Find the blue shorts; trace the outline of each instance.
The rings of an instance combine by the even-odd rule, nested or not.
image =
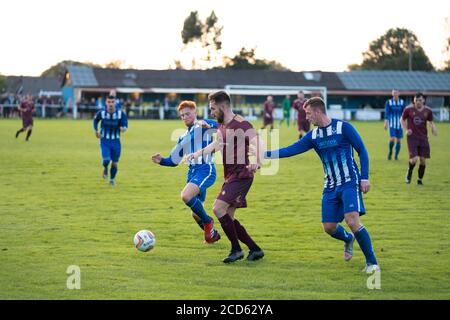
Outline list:
[[[206,189],[213,185],[216,179],[216,170],[214,164],[204,164],[202,165],[196,165],[189,168],[187,179],[187,183],[192,183],[198,186],[200,190],[198,197],[203,203],[206,199]]]
[[[401,129],[389,128],[389,133],[391,138],[396,138],[400,139],[403,138],[403,130],[400,128]]]
[[[324,189],[322,197],[322,222],[341,222],[344,218],[344,214],[352,212],[359,212],[360,216],[365,215],[365,210],[362,195],[359,186],[360,185],[349,184],[345,185],[339,186],[331,190]]]
[[[101,150],[102,158],[107,161],[111,160],[114,162],[118,162],[120,157],[121,151],[121,144],[119,139],[101,139],[100,146]]]

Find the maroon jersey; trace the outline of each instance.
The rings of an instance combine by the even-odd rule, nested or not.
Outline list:
[[[306,122],[306,114],[303,108],[303,106],[306,101],[306,99],[301,99],[303,100],[297,99],[293,101],[293,108],[297,110],[298,112],[298,120],[297,118],[298,123]]]
[[[274,109],[275,109],[275,104],[272,102],[266,101],[264,104],[264,117],[267,118],[272,118]]]
[[[251,124],[239,115],[236,115],[230,123],[225,126],[220,124],[218,128],[222,138],[223,147],[222,148],[222,152],[225,182],[230,182],[239,179],[244,179],[253,178],[253,173],[248,170],[247,166],[249,163],[248,152],[249,154],[249,142],[256,136],[256,132]]]
[[[25,101],[23,101],[20,106],[22,119],[27,120],[32,119],[32,115],[34,111],[35,107],[33,102]]]
[[[404,111],[402,115],[402,119],[407,121],[407,128],[412,130],[412,137],[424,140],[428,139],[427,132],[427,121],[433,121],[433,116],[432,111],[429,107],[425,106],[420,110],[416,109],[413,105],[409,105]]]

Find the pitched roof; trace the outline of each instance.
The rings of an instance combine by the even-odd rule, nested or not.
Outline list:
[[[98,83],[91,67],[85,66],[77,66],[71,65],[67,67],[67,69],[70,75],[72,84],[75,86],[88,87],[97,87]]]
[[[8,76],[6,79],[7,87],[6,92],[18,94],[30,94],[36,96],[42,91],[51,92],[58,92],[61,90],[60,81],[55,77],[40,77],[18,76]]]
[[[344,86],[335,73],[315,71],[316,72],[300,72],[257,70],[226,70],[222,69],[202,70],[145,70],[123,69],[111,69],[70,66],[68,68],[73,86],[80,87],[91,87],[114,88],[120,87],[139,88],[145,89],[150,88],[223,88],[227,85],[250,85],[295,86],[324,86],[330,89],[344,89]]]
[[[288,86],[304,86],[315,87],[322,86],[331,92],[342,94],[346,92],[385,93],[395,88],[404,91],[443,92],[450,92],[450,73],[439,72],[407,71],[366,71],[336,72],[324,72],[318,71],[302,72],[260,70],[237,70],[223,69],[201,70],[150,70],[93,68],[85,66],[69,66],[67,69],[70,74],[72,85],[76,87],[154,89],[158,88],[173,89],[215,89],[224,88],[228,85]]]
[[[344,85],[347,90],[390,90],[395,89],[407,91],[421,91],[425,92],[436,91],[450,91],[450,73],[440,72],[406,71],[353,71],[349,72],[343,72],[337,73],[337,75]]]

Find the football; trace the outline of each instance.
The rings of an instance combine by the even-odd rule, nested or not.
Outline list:
[[[142,230],[138,232],[137,232],[134,237],[134,244],[136,248],[140,251],[145,252],[147,252],[153,249],[156,243],[156,239],[154,234],[150,231],[146,230]]]

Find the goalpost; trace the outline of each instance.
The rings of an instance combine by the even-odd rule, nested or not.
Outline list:
[[[232,96],[266,96],[270,95],[275,96],[283,96],[288,95],[296,97],[297,93],[302,90],[305,95],[320,95],[324,101],[327,107],[327,88],[323,86],[275,86],[253,85],[226,85],[224,89]],[[250,118],[254,117],[252,108],[250,108],[248,117]],[[233,98],[232,101],[233,104]]]
[[[305,95],[310,94],[320,94],[326,104],[327,94],[327,88],[323,86],[274,86],[252,85],[226,85],[225,89],[229,94],[242,95],[296,95],[300,91],[304,91]]]

